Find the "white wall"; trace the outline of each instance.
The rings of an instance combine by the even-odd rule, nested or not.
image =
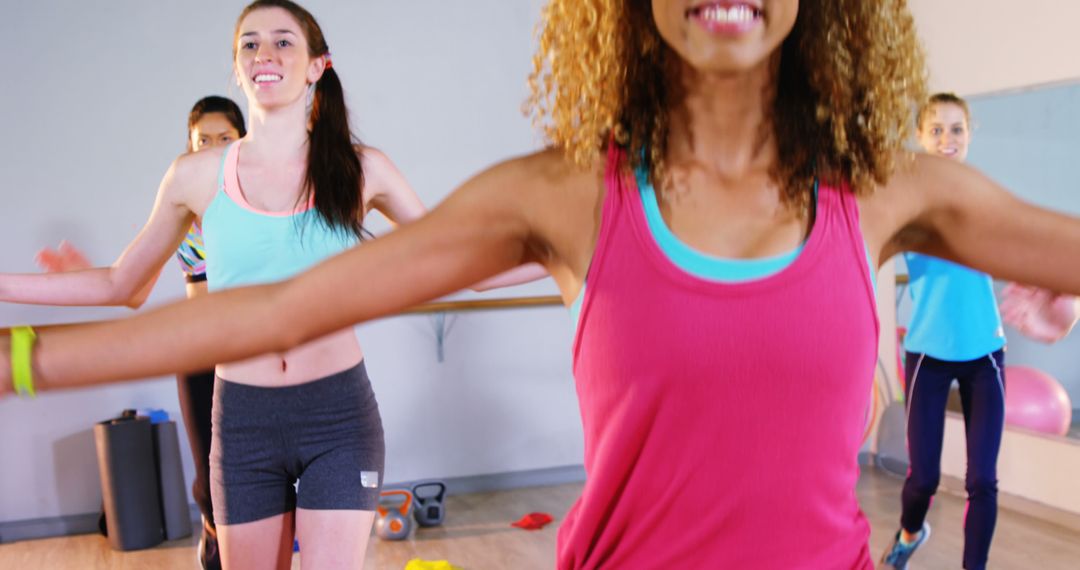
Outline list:
[[[83,247],[95,262],[111,263],[146,219],[158,183],[170,161],[184,148],[186,113],[196,98],[217,92],[244,101],[230,77],[232,28],[244,2],[218,0],[81,2],[52,0],[11,4],[0,23],[10,53],[0,61],[5,88],[0,91],[0,177],[4,200],[0,213],[6,244],[0,251],[0,272],[36,272],[32,257],[39,248],[68,239]],[[322,23],[347,91],[358,135],[386,152],[406,174],[426,204],[434,205],[466,177],[494,161],[535,148],[538,142],[528,120],[521,115],[540,1],[472,0],[468,2],[341,2],[313,0],[304,3]],[[565,310],[557,307],[457,316],[446,340],[446,362],[436,363],[433,327],[428,317],[416,316],[377,321],[358,329],[384,416],[388,445],[387,480],[482,474],[581,464],[582,435],[570,370],[570,322]],[[175,384],[171,379],[153,379],[138,383],[43,395],[34,401],[4,400],[0,410],[0,522],[94,512],[101,498],[90,426],[128,407],[162,407],[178,415]],[[66,322],[124,315],[126,310],[32,307],[0,304],[0,324]],[[170,264],[151,298],[151,305],[182,296],[180,273]],[[556,290],[549,281],[493,295],[548,294]],[[192,469],[185,444],[182,450],[189,483]]]
[[[1080,78],[1080,34],[1076,34],[1075,23],[1080,17],[1080,3],[1073,0],[1027,0],[1023,2],[1004,0],[908,0],[928,54],[932,87],[936,90],[950,90],[965,96]]]

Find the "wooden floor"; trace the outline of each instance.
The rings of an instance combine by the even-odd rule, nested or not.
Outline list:
[[[553,569],[557,522],[539,531],[525,531],[510,527],[508,523],[531,511],[545,511],[561,518],[581,490],[577,484],[448,497],[446,523],[443,527],[418,530],[408,542],[371,541],[366,569],[403,569],[410,559],[447,560],[466,570],[509,569]],[[124,553],[111,551],[103,538],[95,535],[31,541],[0,546],[0,569],[52,569],[105,570],[166,568],[195,569],[195,539],[168,543],[152,550]],[[1001,510],[991,558],[992,569],[1041,570],[1080,570],[1080,534],[1018,513]],[[964,499],[943,493],[936,500],[929,519],[934,528],[933,537],[914,559],[911,569],[960,569],[963,538],[961,528]],[[901,480],[869,468],[860,479],[858,494],[872,525],[871,547],[875,560],[888,543],[898,523]],[[299,557],[295,557],[292,568],[299,569]]]

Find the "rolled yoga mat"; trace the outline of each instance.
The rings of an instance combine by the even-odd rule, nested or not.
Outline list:
[[[159,488],[165,540],[174,540],[190,536],[192,532],[191,517],[181,459],[176,423],[172,420],[152,424],[153,439],[157,453],[158,483]]]
[[[94,427],[94,432],[103,497],[104,509],[108,527],[108,539],[112,549],[125,551],[149,548],[161,543],[164,539],[152,426],[148,418],[119,418],[98,423]]]

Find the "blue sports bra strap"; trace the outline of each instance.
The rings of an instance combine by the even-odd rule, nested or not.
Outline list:
[[[238,144],[239,141],[235,141],[227,145],[222,155],[221,162],[219,169],[217,184],[218,191],[225,191],[225,166],[229,155],[233,148],[233,145]]]

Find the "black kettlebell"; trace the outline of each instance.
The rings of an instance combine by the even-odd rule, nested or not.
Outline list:
[[[420,527],[433,527],[443,523],[445,516],[445,508],[443,502],[446,491],[446,484],[440,481],[432,481],[415,484],[412,491],[415,502],[415,507],[413,513],[415,519]]]

